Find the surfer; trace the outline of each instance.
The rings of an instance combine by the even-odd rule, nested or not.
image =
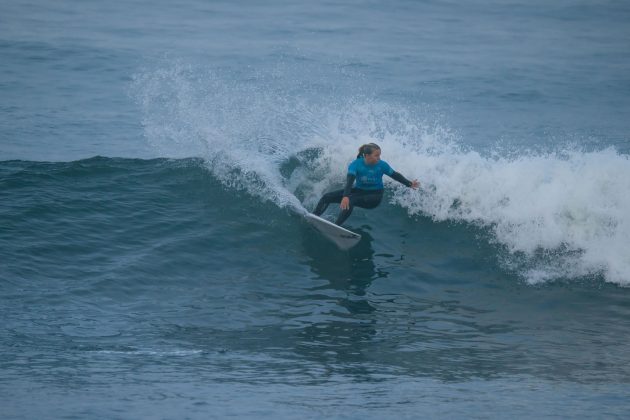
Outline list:
[[[356,159],[349,165],[347,175],[345,188],[324,194],[312,214],[320,216],[327,208],[330,203],[340,203],[340,212],[335,223],[340,226],[351,214],[355,206],[367,209],[372,209],[378,206],[382,200],[384,189],[382,176],[386,175],[408,187],[416,189],[420,186],[417,180],[410,181],[402,175],[391,168],[389,164],[380,158],[381,150],[377,144],[371,143],[360,146]]]

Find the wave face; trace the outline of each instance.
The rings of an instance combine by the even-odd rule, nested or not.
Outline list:
[[[249,83],[239,82],[185,65],[178,64],[136,75],[132,93],[142,107],[146,137],[163,155],[170,157],[197,156],[203,159],[208,170],[225,186],[246,191],[259,199],[299,212],[313,207],[320,195],[328,189],[342,186],[345,169],[354,156],[358,145],[373,141],[381,145],[384,159],[405,176],[420,180],[423,188],[417,193],[390,182],[391,203],[404,209],[410,219],[429,218],[436,222],[456,222],[483,229],[483,240],[495,244],[504,269],[515,272],[532,284],[552,280],[603,276],[605,280],[622,285],[630,284],[630,165],[629,157],[612,148],[585,150],[569,145],[547,150],[506,150],[496,146],[481,152],[462,146],[456,134],[431,113],[384,103],[363,96],[347,100],[332,95],[317,99],[291,94],[286,82],[278,84],[267,75],[262,75]]]
[[[533,377],[536,383],[589,383],[597,382],[611,393],[623,395],[630,368],[625,362],[628,351],[628,289],[603,282],[601,276],[589,281],[551,282],[536,288],[518,281],[501,257],[500,233],[463,210],[475,208],[461,195],[461,204],[440,212],[440,188],[416,195],[392,185],[386,194],[389,203],[371,211],[357,210],[349,226],[363,235],[360,243],[348,252],[341,252],[317,234],[277,198],[263,200],[245,190],[236,190],[212,173],[211,161],[199,158],[146,160],[97,157],[80,161],[55,163],[16,161],[0,162],[0,189],[2,196],[0,236],[3,322],[0,358],[10,377],[45,377],[36,392],[58,391],[60,374],[73,366],[102,368],[103,373],[62,375],[65,386],[82,388],[96,399],[112,376],[131,375],[127,387],[111,386],[113,396],[124,397],[155,372],[170,378],[166,388],[190,386],[190,378],[213,387],[217,377],[224,378],[212,392],[232,401],[245,384],[298,388],[303,384],[329,389],[332,376],[339,377],[336,391],[351,399],[356,390],[353,380],[413,377],[415,386],[427,387],[431,382],[468,384],[462,395],[472,395],[480,383],[489,382],[494,393],[515,377]],[[295,179],[305,192],[316,188],[304,180],[315,174],[332,151],[322,150],[278,170],[287,194],[311,196],[290,184]],[[430,184],[431,162],[441,162],[440,154],[428,154],[418,172]],[[20,386],[3,390],[12,397],[26,398]],[[65,413],[70,402],[64,396],[54,410]],[[45,400],[28,410],[44,410],[52,404]],[[410,172],[403,155],[399,155],[399,166]],[[381,397],[384,403],[394,397],[389,391]],[[463,153],[449,156],[475,161]],[[417,206],[436,205],[435,211]],[[396,150],[392,141],[384,151]],[[304,398],[302,390],[290,398]],[[449,218],[467,223],[442,222]]]

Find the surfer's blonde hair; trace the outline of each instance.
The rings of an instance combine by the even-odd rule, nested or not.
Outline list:
[[[381,150],[380,146],[374,143],[367,143],[369,144],[364,144],[360,147],[358,151],[357,158],[365,157],[366,155],[370,155],[376,150]]]

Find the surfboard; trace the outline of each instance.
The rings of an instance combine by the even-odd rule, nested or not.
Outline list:
[[[325,237],[337,245],[340,249],[345,250],[349,249],[356,245],[361,240],[361,235],[344,228],[311,213],[306,213],[304,216],[307,222],[310,224]]]

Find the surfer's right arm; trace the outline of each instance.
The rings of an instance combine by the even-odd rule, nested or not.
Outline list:
[[[344,189],[343,196],[342,200],[341,201],[340,206],[342,210],[347,210],[349,207],[350,202],[349,201],[349,197],[351,193],[352,187],[353,184],[356,178],[356,176],[352,174],[348,173],[347,176],[346,185]]]

